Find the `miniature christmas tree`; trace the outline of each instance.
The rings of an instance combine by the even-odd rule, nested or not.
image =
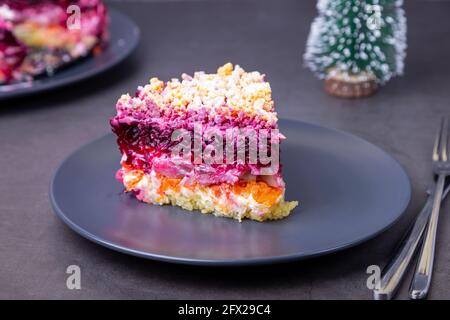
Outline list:
[[[330,94],[343,97],[359,97],[371,95],[375,92],[379,84],[383,84],[395,75],[401,75],[403,71],[406,45],[406,21],[401,0],[319,0],[318,5],[319,16],[313,22],[307,44],[307,48],[304,58],[308,67],[321,78],[325,80],[325,89]]]

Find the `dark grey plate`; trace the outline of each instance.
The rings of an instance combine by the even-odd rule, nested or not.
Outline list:
[[[287,219],[271,222],[237,221],[183,210],[175,207],[150,205],[139,202],[132,196],[123,193],[122,185],[114,179],[120,157],[113,134],[108,135],[85,146],[67,158],[56,172],[50,187],[51,202],[57,214],[74,230],[90,240],[115,250],[146,258],[186,264],[219,265],[242,265],[272,263],[302,259],[332,252],[353,246],[375,236],[393,224],[402,214],[410,200],[410,188],[409,179],[400,165],[381,149],[355,136],[307,123],[282,120],[280,124],[281,130],[288,138],[282,145],[282,158],[284,174],[287,185],[287,200],[300,200],[300,204]]]
[[[102,53],[97,56],[90,56],[74,63],[74,64],[56,72],[53,76],[40,78],[30,83],[22,83],[7,85],[0,85],[0,100],[45,91],[70,84],[96,75],[116,65],[125,59],[136,47],[139,41],[140,33],[139,29],[133,21],[123,14],[114,9],[110,8],[110,25],[109,29],[110,33],[110,40],[108,45]]]

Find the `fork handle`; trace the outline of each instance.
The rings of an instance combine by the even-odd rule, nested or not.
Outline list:
[[[393,298],[410,263],[419,244],[427,224],[430,215],[433,197],[429,195],[424,206],[418,215],[412,227],[406,236],[399,250],[385,269],[382,276],[379,287],[374,290],[374,294],[373,296],[375,300],[389,300]],[[446,193],[450,190],[446,189]]]
[[[410,288],[409,295],[411,299],[422,299],[426,297],[429,291],[432,276],[435,248],[437,229],[441,203],[445,180],[445,175],[440,174],[438,178],[433,200],[433,206],[423,242],[418,261]]]

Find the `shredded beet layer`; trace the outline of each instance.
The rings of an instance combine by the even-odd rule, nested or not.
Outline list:
[[[256,164],[249,161],[249,141],[245,140],[246,156],[245,161],[237,161],[237,141],[235,137],[233,161],[227,161],[225,147],[223,151],[222,163],[209,162],[204,159],[195,158],[194,148],[195,146],[192,140],[190,157],[181,153],[174,156],[173,151],[180,141],[172,141],[172,133],[176,128],[172,128],[176,123],[158,121],[136,120],[130,121],[116,116],[111,121],[112,130],[116,134],[119,148],[123,156],[122,164],[131,167],[149,172],[153,170],[168,177],[177,178],[186,178],[185,182],[195,182],[206,185],[221,183],[234,183],[243,179],[254,179],[261,174],[261,169],[271,164],[262,165],[257,158]],[[278,186],[282,185],[279,167],[278,172],[270,177],[265,177],[270,185]],[[214,141],[202,141],[203,150]],[[189,124],[185,122],[183,127],[190,128]],[[269,149],[271,140],[267,139],[267,145]],[[187,131],[193,136],[193,128]],[[224,144],[226,144],[226,138],[222,137]],[[269,150],[266,155],[271,155]],[[210,155],[215,156],[214,152]]]

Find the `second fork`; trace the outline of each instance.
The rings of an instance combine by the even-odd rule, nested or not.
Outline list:
[[[433,172],[438,177],[435,190],[432,210],[424,238],[418,261],[412,282],[410,288],[410,298],[415,299],[422,299],[426,297],[429,291],[431,282],[435,251],[436,236],[440,209],[443,191],[446,177],[450,174],[450,155],[448,152],[449,130],[449,120],[447,116],[441,121],[441,126],[438,132],[433,150]]]

